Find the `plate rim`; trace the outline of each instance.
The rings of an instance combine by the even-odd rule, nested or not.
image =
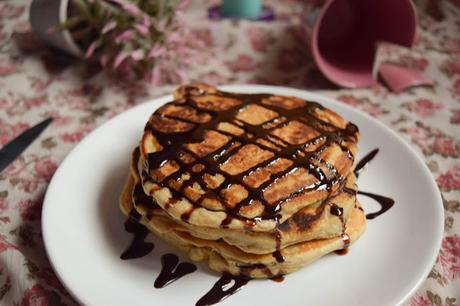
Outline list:
[[[444,236],[444,212],[441,194],[435,180],[427,166],[422,158],[408,142],[392,129],[381,121],[373,117],[361,110],[340,102],[335,98],[327,96],[323,94],[305,89],[294,88],[283,86],[251,84],[233,84],[229,85],[221,85],[215,86],[219,89],[228,91],[253,93],[258,92],[267,92],[275,94],[298,96],[301,97],[307,95],[316,100],[325,101],[332,103],[337,103],[341,107],[351,112],[362,116],[376,124],[379,128],[384,130],[396,139],[399,144],[406,148],[415,159],[424,173],[432,183],[431,186],[438,191],[435,194],[439,205],[435,205],[438,217],[434,222],[438,223],[436,235],[436,246],[433,250],[430,257],[430,265],[425,265],[417,280],[412,287],[399,301],[396,305],[400,305],[407,301],[416,291],[426,279],[435,263],[440,251],[442,240]],[[154,111],[172,99],[172,93],[154,98],[150,98],[122,112],[111,118],[97,127],[84,137],[79,143],[74,146],[64,158],[53,175],[46,189],[41,212],[41,232],[46,255],[53,270],[63,286],[76,301],[81,304],[85,304],[84,300],[77,295],[67,283],[59,270],[56,266],[51,253],[48,230],[46,224],[47,214],[52,204],[48,204],[50,195],[55,185],[65,166],[78,149],[83,144],[91,140],[102,129],[117,121],[149,103],[159,101],[157,107]]]

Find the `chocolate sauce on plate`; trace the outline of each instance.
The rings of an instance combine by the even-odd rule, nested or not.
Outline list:
[[[380,195],[362,191],[358,191],[358,194],[363,195],[369,197],[373,199],[379,203],[381,207],[381,209],[376,212],[370,213],[366,215],[367,220],[368,219],[373,219],[379,216],[387,211],[394,205],[395,201],[391,198]]]
[[[361,173],[370,162],[375,158],[379,151],[378,147],[370,152],[358,162],[355,168],[354,172],[356,177],[358,178]]]
[[[162,256],[161,261],[162,265],[162,269],[159,275],[155,281],[154,286],[156,288],[162,288],[166,286],[180,278],[197,270],[196,265],[188,262],[183,262],[179,263],[179,259],[176,255],[172,254],[166,254]]]
[[[368,219],[373,219],[379,216],[387,211],[394,205],[395,201],[388,197],[372,193],[362,191],[358,191],[357,194],[360,194],[369,197],[373,199],[379,203],[382,208],[376,212],[367,214],[366,217]],[[373,150],[360,160],[355,168],[355,174],[357,178],[359,175],[365,168],[376,156],[379,151],[379,148]]]
[[[215,304],[223,300],[238,291],[242,287],[248,283],[251,279],[247,277],[243,276],[234,276],[230,274],[225,272],[221,277],[215,284],[208,293],[205,294],[196,304],[196,306],[200,306],[211,305]]]
[[[154,244],[144,241],[148,234],[149,234],[149,230],[141,224],[137,222],[139,220],[140,216],[136,210],[132,210],[130,214],[130,218],[126,221],[124,225],[127,232],[134,234],[133,240],[128,248],[121,254],[120,258],[124,260],[131,259],[139,258],[144,256],[150,253],[154,248]]]

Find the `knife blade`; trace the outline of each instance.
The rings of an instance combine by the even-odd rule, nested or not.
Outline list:
[[[23,152],[43,131],[53,120],[53,118],[47,118],[41,122],[25,131],[5,145],[0,151],[0,173]]]

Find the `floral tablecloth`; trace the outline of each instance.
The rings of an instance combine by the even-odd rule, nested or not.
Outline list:
[[[30,26],[27,21],[29,0],[2,0],[0,4],[0,147],[29,127],[50,116],[54,117],[54,122],[19,158],[0,174],[0,305],[72,305],[76,304],[57,279],[46,256],[42,239],[40,222],[42,201],[48,184],[54,172],[67,154],[89,132],[110,118],[139,103],[170,92],[177,84],[191,80],[199,80],[213,84],[246,83],[274,84],[317,90],[321,93],[368,113],[397,132],[409,143],[425,161],[438,185],[444,201],[445,217],[445,232],[439,256],[427,279],[407,304],[412,305],[460,305],[460,0],[418,1],[419,27],[415,46],[411,52],[392,46],[385,46],[380,49],[381,55],[408,66],[421,70],[436,82],[435,87],[413,88],[400,94],[394,94],[381,84],[368,89],[349,90],[336,88],[322,76],[312,61],[308,49],[304,19],[308,1],[264,1],[274,7],[277,17],[274,22],[225,21],[212,21],[206,18],[206,8],[215,2],[193,0],[185,15],[196,48],[201,48],[190,60],[185,71],[164,65],[162,77],[152,82],[126,82],[108,75],[92,63],[87,64],[74,60],[50,50],[42,49],[12,33],[28,31]]]

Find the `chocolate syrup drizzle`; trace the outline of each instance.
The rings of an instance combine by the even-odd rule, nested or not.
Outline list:
[[[279,263],[281,263],[285,261],[285,259],[281,252],[281,245],[282,235],[280,230],[278,229],[276,229],[275,240],[276,238],[276,251],[272,253],[272,255],[276,260]]]
[[[285,109],[261,102],[271,96],[267,94],[237,94],[220,92],[214,93],[219,98],[234,98],[244,102],[223,111],[212,110],[199,106],[192,97],[206,93],[198,88],[189,87],[185,89],[185,99],[172,102],[173,105],[193,110],[198,114],[211,116],[210,121],[203,123],[195,122],[189,119],[163,114],[159,112],[153,120],[170,119],[193,125],[188,131],[173,133],[165,133],[159,130],[150,122],[146,125],[145,130],[151,130],[163,148],[161,151],[148,154],[145,172],[150,174],[152,170],[158,169],[168,161],[177,163],[181,169],[160,180],[163,182],[179,180],[185,172],[190,175],[190,179],[182,183],[180,190],[170,188],[174,198],[179,199],[184,197],[184,190],[196,181],[206,193],[197,201],[189,199],[196,207],[207,197],[216,197],[225,205],[226,201],[220,192],[235,184],[242,185],[248,192],[248,196],[233,207],[228,206],[227,211],[233,218],[246,219],[238,214],[241,208],[248,205],[253,201],[260,201],[266,208],[261,218],[278,220],[281,204],[308,190],[330,190],[333,185],[344,179],[334,167],[323,160],[319,160],[319,155],[333,143],[340,145],[352,162],[354,158],[351,152],[343,143],[349,140],[356,141],[358,128],[350,122],[343,130],[314,116],[315,109],[324,109],[319,103],[307,102],[301,107],[292,109]],[[270,203],[264,199],[264,192],[279,179],[304,166],[319,181],[313,186],[307,186],[274,203]],[[246,144],[254,144],[273,153],[273,157],[239,174],[231,175],[220,168],[237,150],[233,149],[237,144],[240,148]],[[317,130],[321,135],[304,143],[294,145],[270,133],[275,129],[284,127],[295,119]],[[252,187],[244,182],[243,178],[259,168],[265,167],[279,158],[289,159],[294,163],[286,169],[276,174],[272,174],[270,179],[257,187]],[[206,131],[215,131],[230,138],[224,146],[202,157],[186,147],[186,143],[198,143],[204,140]],[[261,125],[254,125],[240,121],[235,117],[249,104],[256,104],[277,113],[276,117]],[[202,172],[194,172],[192,168],[196,164],[204,165],[207,173],[211,175],[219,174],[226,178],[224,182],[215,189],[209,189],[204,181]],[[230,123],[243,130],[244,134],[236,135],[217,129],[218,124],[224,122]],[[182,153],[190,155],[194,158],[195,163],[185,163],[179,158]],[[328,177],[321,168],[321,163],[333,173],[332,177]],[[315,151],[307,152],[305,148],[323,142]],[[193,209],[182,216],[183,221],[188,221]],[[268,146],[256,141],[262,139],[275,147]],[[224,219],[222,226],[224,227],[230,223],[231,219]],[[150,180],[151,176],[143,179]],[[317,160],[317,164],[312,163]]]
[[[330,208],[330,212],[331,214],[336,216],[340,219],[342,226],[342,230],[341,237],[344,244],[342,249],[340,250],[336,250],[335,253],[339,255],[343,255],[347,254],[349,245],[350,245],[350,238],[348,234],[346,232],[346,223],[344,219],[343,212],[343,208],[340,207],[334,203],[330,202],[329,204]]]
[[[340,207],[333,203],[330,203],[330,213],[333,215],[337,216],[342,219],[343,219],[343,208]]]
[[[130,218],[126,221],[124,225],[127,232],[134,234],[133,240],[128,248],[121,254],[120,258],[123,260],[133,259],[142,257],[150,253],[154,248],[154,244],[144,241],[149,232],[150,231],[137,221],[142,217],[135,209],[130,212]]]
[[[370,152],[360,160],[358,162],[355,168],[354,173],[356,177],[357,179],[361,173],[370,162],[375,158],[379,151],[378,147]]]
[[[370,213],[366,215],[366,219],[373,219],[389,210],[394,205],[395,201],[391,198],[376,194],[362,191],[357,191],[353,190],[354,193],[360,194],[371,198],[375,200],[382,207],[376,212]],[[376,156],[379,151],[379,148],[373,150],[360,160],[355,168],[354,172],[357,178],[365,168]]]
[[[223,300],[236,292],[242,287],[248,283],[252,279],[244,276],[238,276],[236,277],[231,274],[224,272],[221,277],[215,284],[208,293],[205,294],[196,304],[196,306],[200,306],[211,305],[215,304]],[[228,287],[231,283],[232,285]]]
[[[185,87],[185,99],[171,102],[175,106],[194,111],[199,117],[210,116],[210,120],[206,122],[198,122],[178,116],[167,115],[160,111],[155,114],[153,120],[173,120],[191,125],[190,129],[182,132],[171,133],[163,133],[150,122],[145,126],[145,131],[151,130],[164,150],[148,154],[144,172],[144,180],[155,180],[148,174],[170,161],[180,165],[179,170],[160,180],[165,183],[175,181],[181,184],[178,190],[169,185],[173,197],[166,207],[173,205],[171,201],[176,201],[185,196],[184,190],[196,181],[205,192],[197,201],[187,198],[194,206],[180,217],[186,223],[194,211],[205,198],[216,198],[226,206],[227,216],[221,223],[221,228],[227,228],[234,217],[244,221],[249,229],[256,224],[257,220],[270,219],[278,221],[280,217],[279,213],[283,203],[307,191],[318,190],[331,191],[331,187],[345,179],[334,166],[319,158],[320,154],[326,150],[333,143],[339,145],[352,164],[355,158],[345,144],[349,141],[356,142],[358,128],[350,122],[342,129],[320,119],[314,115],[316,109],[324,109],[319,103],[305,101],[302,107],[287,109],[264,103],[272,95],[264,94],[238,94],[219,92],[212,94],[220,98],[235,98],[242,102],[223,111],[208,109],[199,105],[192,97],[207,94],[200,89],[193,87]],[[279,179],[301,168],[306,168],[318,181],[312,186],[306,186],[273,203],[269,203],[264,197],[264,192]],[[273,157],[238,174],[231,175],[220,168],[244,144],[254,144],[273,153]],[[320,135],[301,144],[291,144],[270,132],[288,125],[294,119],[316,130]],[[254,171],[269,165],[281,157],[292,161],[292,165],[280,172],[271,174],[270,179],[255,188],[247,184],[242,180]],[[229,137],[229,141],[218,149],[204,156],[200,156],[186,146],[187,143],[201,143],[207,131],[215,131]],[[249,104],[258,105],[275,112],[277,116],[261,125],[254,125],[238,120],[237,115]],[[242,185],[248,192],[248,196],[233,207],[226,205],[226,201],[221,192],[232,185]],[[265,209],[261,217],[254,219],[247,219],[238,214],[241,208],[250,205],[254,200],[262,203]],[[221,174],[224,178],[224,182],[214,189],[210,189],[204,181],[202,171],[196,171],[196,165],[203,165],[209,175]],[[224,122],[229,123],[245,131],[240,136],[217,129],[218,124]],[[278,262],[283,262],[284,258],[280,252],[281,236],[279,231],[276,236],[277,247],[273,255]],[[185,154],[191,156],[194,161],[187,163],[180,158]],[[182,181],[181,176],[186,173],[191,177],[186,181]],[[307,151],[308,147],[320,144],[316,150]],[[268,142],[272,145],[268,146],[257,140]],[[331,175],[326,174],[321,165],[325,167]]]
[[[221,112],[202,108],[191,97],[206,94],[200,88],[187,87],[185,101],[174,101],[173,104],[192,109],[198,113],[211,115],[212,119],[205,123],[199,123],[188,119],[161,114],[155,115],[160,118],[171,119],[194,125],[189,131],[177,133],[164,133],[154,128],[149,121],[144,130],[152,129],[157,139],[164,149],[148,155],[145,169],[142,172],[144,180],[154,180],[149,174],[169,161],[177,162],[181,170],[173,173],[160,181],[180,180],[182,174],[187,173],[191,178],[187,181],[183,182],[179,190],[170,187],[173,197],[167,204],[167,208],[185,196],[184,190],[196,181],[200,184],[205,193],[197,202],[189,200],[195,207],[181,215],[181,219],[187,223],[195,208],[199,206],[205,197],[217,197],[224,205],[225,201],[220,192],[234,184],[239,184],[247,189],[249,196],[234,207],[227,207],[227,216],[221,223],[221,228],[227,228],[233,218],[245,221],[249,229],[256,224],[256,220],[247,219],[237,214],[241,208],[256,200],[261,202],[265,208],[264,214],[257,220],[272,219],[278,222],[281,204],[306,191],[313,190],[325,190],[330,191],[332,186],[344,179],[333,166],[317,157],[333,143],[337,143],[346,153],[352,164],[355,158],[351,152],[342,142],[350,140],[356,141],[357,127],[350,123],[342,129],[323,121],[313,115],[315,108],[324,109],[320,104],[309,102],[302,107],[289,110],[262,103],[262,99],[271,97],[266,94],[245,95],[217,92],[217,96],[235,98],[245,102]],[[269,203],[264,198],[264,192],[277,180],[287,175],[304,166],[319,181],[316,185],[303,188],[274,203]],[[237,175],[230,175],[220,169],[221,165],[230,158],[235,149],[249,143],[255,143],[263,149],[273,152],[273,157]],[[183,144],[201,142],[207,130],[217,130],[218,122],[228,122],[244,130],[244,135],[235,135],[219,130],[218,132],[231,138],[224,146],[204,156],[199,156]],[[236,276],[224,272],[209,292],[196,303],[197,306],[210,305],[217,303],[233,294],[252,279],[244,275]],[[302,144],[293,145],[270,133],[276,128],[280,128],[288,124],[293,118],[319,131],[321,135]],[[155,288],[161,288],[183,276],[196,271],[196,266],[190,263],[178,263],[178,256],[166,253],[162,258],[162,270],[155,282]],[[153,244],[143,242],[149,230],[129,219],[125,225],[127,231],[135,234],[133,244],[122,254],[121,259],[142,257],[153,249]],[[286,158],[293,161],[292,165],[283,171],[271,175],[270,179],[256,188],[250,186],[244,183],[243,178],[259,168],[265,167],[279,158]],[[249,103],[256,104],[276,112],[278,116],[260,126],[253,125],[237,120],[236,115]],[[343,225],[342,238],[345,247],[335,253],[342,255],[347,253],[350,239],[346,231],[342,208],[329,201],[330,213],[340,219]],[[372,219],[390,209],[394,203],[393,199],[365,192],[357,193],[371,197],[381,204],[382,210],[366,215],[367,219]],[[265,264],[251,264],[238,267],[247,274],[254,269],[261,269],[270,279],[279,282],[285,279],[283,275],[273,275]],[[202,177],[204,167],[210,175],[221,174],[226,180],[214,190],[207,188]],[[379,152],[375,149],[359,161],[354,170],[357,178],[366,166]],[[157,204],[143,192],[142,185],[137,185],[134,191],[133,198],[135,202]],[[286,261],[281,252],[281,232],[277,227],[276,236],[276,250],[272,255],[280,263]],[[194,163],[185,163],[179,158],[183,153],[193,157]],[[304,149],[311,145],[316,145],[323,142],[315,151],[309,152]],[[328,177],[321,168],[321,163],[335,175]],[[138,221],[140,216],[134,209],[130,216],[133,220]],[[254,141],[260,138],[272,144],[275,148]],[[356,195],[357,191],[343,186],[343,191]],[[195,167],[197,163],[203,165],[201,170]],[[320,162],[315,165],[312,161]]]
[[[358,195],[359,194],[369,197],[373,199],[379,203],[381,207],[381,209],[376,212],[370,213],[366,215],[366,218],[370,220],[375,218],[379,216],[387,211],[394,205],[395,201],[391,198],[376,194],[366,192],[362,191],[358,191]]]
[[[162,288],[166,286],[180,278],[197,270],[196,265],[188,262],[183,262],[179,263],[179,259],[176,255],[172,254],[164,254],[161,259],[162,267],[161,271],[159,275],[155,281],[154,286],[156,288]]]
[[[280,250],[278,250],[273,253],[273,257],[275,258],[278,263],[281,263],[285,261],[285,259],[283,255],[282,255]]]

